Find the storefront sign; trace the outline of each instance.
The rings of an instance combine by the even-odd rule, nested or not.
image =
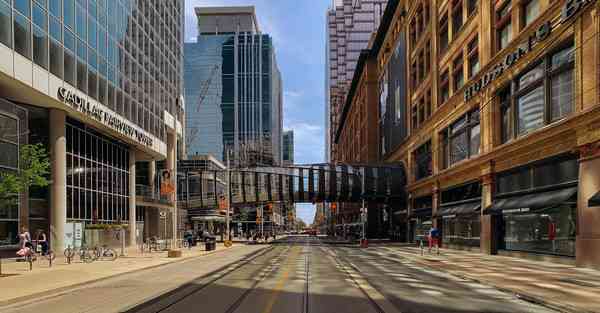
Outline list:
[[[441,217],[444,219],[451,219],[456,218],[456,214],[451,214],[453,215],[448,215]]]
[[[153,139],[140,130],[134,127],[124,119],[117,115],[104,110],[101,106],[92,104],[79,96],[74,92],[70,91],[63,87],[59,87],[58,92],[58,96],[60,100],[82,113],[99,122],[105,125],[130,138],[131,138],[144,145],[149,146],[153,146]]]
[[[488,86],[495,80],[503,74],[503,72],[513,66],[520,59],[533,50],[533,48],[546,39],[547,39],[552,31],[552,25],[550,21],[547,22],[539,26],[540,27],[512,52],[507,55],[504,59],[493,67],[476,81],[464,90],[464,101],[468,101]],[[591,0],[568,0],[565,4],[562,10],[560,21],[558,25],[562,25],[572,18],[586,6],[595,1]]]

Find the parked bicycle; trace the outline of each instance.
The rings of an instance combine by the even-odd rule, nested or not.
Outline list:
[[[103,260],[114,261],[118,258],[118,254],[117,253],[114,249],[110,248],[109,249],[107,245],[103,245],[102,247],[98,247],[98,246],[94,248],[93,253],[94,260],[99,260],[97,259]]]
[[[69,245],[64,251],[64,255],[66,258],[68,263],[70,264],[73,259],[77,256],[79,256],[80,261],[84,262],[85,263],[90,263],[94,261],[94,255],[84,246],[83,246],[79,248],[73,248]]]

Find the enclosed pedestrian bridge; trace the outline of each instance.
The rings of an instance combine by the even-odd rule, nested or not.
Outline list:
[[[259,205],[267,203],[304,203],[335,202],[344,203],[365,201],[384,204],[405,199],[406,174],[403,164],[360,165],[354,164],[311,164],[286,167],[263,167],[227,169],[211,169],[183,166],[178,166],[178,207],[185,209],[216,208],[226,206],[227,194],[228,190],[232,206]]]

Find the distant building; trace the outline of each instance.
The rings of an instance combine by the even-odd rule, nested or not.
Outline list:
[[[188,113],[186,127],[188,156],[210,154],[225,162],[225,151],[232,151],[232,163],[237,166],[268,165],[281,165],[282,125],[282,93],[280,73],[277,64],[272,39],[268,34],[261,33],[256,19],[254,7],[200,7],[196,9],[199,34],[196,43],[185,43],[185,95]]]
[[[325,160],[329,161],[332,153],[331,149],[336,147],[332,143],[332,137],[338,126],[341,112],[346,96],[361,50],[366,49],[372,34],[379,26],[381,17],[389,0],[333,0],[332,5],[327,14],[326,70],[325,85],[326,92],[325,119],[326,126],[325,135]]]
[[[282,150],[283,158],[283,162],[282,164],[286,166],[293,165],[294,163],[294,134],[292,130],[288,130],[290,131],[284,131],[283,136],[283,143]]]

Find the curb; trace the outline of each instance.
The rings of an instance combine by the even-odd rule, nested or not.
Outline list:
[[[51,299],[68,293],[87,285],[118,277],[119,276],[137,273],[143,271],[157,268],[168,265],[180,263],[194,258],[207,256],[229,250],[228,248],[224,249],[211,251],[201,255],[184,257],[180,259],[172,261],[141,268],[126,272],[106,276],[70,285],[57,288],[36,293],[6,300],[0,302],[0,308],[10,307],[16,304],[27,304],[38,301]]]
[[[410,255],[412,256],[401,256],[405,258],[411,259],[415,262],[430,269],[441,271],[459,278],[491,286],[503,292],[509,293],[514,295],[518,298],[531,303],[537,304],[556,311],[567,313],[596,313],[592,311],[581,311],[583,310],[571,306],[553,302],[554,301],[549,301],[541,297],[517,290],[504,287],[492,282],[486,280],[482,280],[477,278],[450,270],[435,266],[426,262],[422,259],[419,259],[418,256]],[[395,258],[394,261],[398,262]],[[439,261],[437,258],[435,261]]]

